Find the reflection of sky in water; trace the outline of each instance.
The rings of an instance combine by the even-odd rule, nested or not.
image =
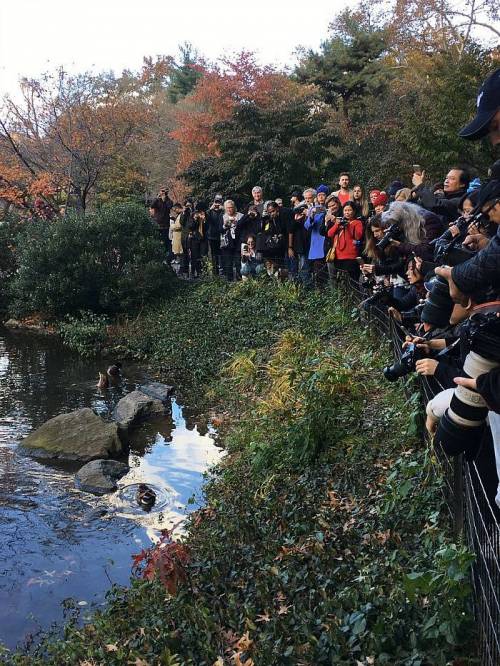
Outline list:
[[[159,511],[156,505],[149,514],[128,504],[124,507],[121,501],[119,492],[109,499],[119,514],[137,520],[146,527],[149,537],[153,539],[157,537],[156,530],[175,525],[181,520],[186,510],[192,510],[200,505],[196,500],[188,504],[193,495],[198,493],[203,480],[203,474],[211,466],[221,459],[221,450],[215,446],[211,434],[201,435],[196,426],[190,431],[182,414],[182,407],[173,399],[172,404],[172,413],[173,427],[170,431],[170,442],[163,434],[156,432],[151,450],[142,456],[131,453],[129,460],[131,471],[119,481],[119,489],[132,484],[146,482],[156,489],[164,490],[169,496],[168,506]],[[132,451],[135,444],[132,439]],[[151,428],[146,424],[145,429]]]
[[[56,414],[89,405],[106,416],[120,397],[147,379],[142,370],[128,366],[122,387],[99,394],[95,387],[97,373],[104,363],[98,359],[83,360],[70,354],[55,340],[9,334],[0,331],[0,640],[12,647],[29,633],[63,618],[61,603],[69,597],[81,603],[84,610],[93,603],[101,604],[111,583],[127,584],[130,576],[131,557],[157,537],[159,529],[171,527],[198,504],[187,503],[193,495],[199,496],[204,472],[222,456],[210,435],[201,435],[190,417],[187,425],[180,406],[173,400],[171,412],[159,421],[143,425],[133,433],[129,461],[132,470],[120,481],[117,494],[98,497],[74,490],[74,470],[54,468],[18,454],[15,443],[28,432]],[[158,493],[158,505],[147,514],[135,503],[135,492],[126,493],[127,487],[141,482],[150,483]]]

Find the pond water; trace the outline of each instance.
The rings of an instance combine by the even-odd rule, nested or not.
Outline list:
[[[127,584],[130,578],[132,555],[151,544],[161,529],[176,526],[189,511],[199,507],[200,491],[205,471],[222,457],[222,451],[214,443],[214,430],[206,423],[201,423],[173,399],[171,410],[163,418],[141,426],[133,432],[129,457],[130,472],[120,480],[117,493],[100,497],[78,491],[73,487],[76,468],[38,462],[19,453],[17,444],[25,435],[51,417],[81,407],[91,407],[106,419],[122,396],[150,378],[138,367],[124,364],[122,385],[103,391],[96,388],[98,370],[105,371],[106,361],[83,359],[69,352],[54,338],[0,329],[0,641],[10,647],[23,643],[38,632],[63,619],[63,606],[71,599],[86,614],[92,606],[103,603],[105,594],[112,583]],[[139,482],[146,482],[157,490],[158,501],[150,512],[143,512],[135,502],[135,490]]]

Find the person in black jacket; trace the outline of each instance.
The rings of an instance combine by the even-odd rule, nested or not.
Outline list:
[[[466,303],[471,294],[489,287],[497,294],[500,294],[500,181],[490,181],[480,191],[478,206],[483,213],[488,216],[491,222],[497,225],[497,234],[491,239],[481,234],[475,234],[466,238],[464,244],[478,251],[471,259],[452,268],[448,266],[443,266],[436,268],[436,273],[449,281],[450,294],[455,302]]]
[[[222,224],[224,212],[223,207],[223,197],[220,195],[216,195],[212,204],[206,214],[206,218],[205,227],[210,259],[212,266],[212,271],[214,275],[219,275],[220,265],[220,231]]]
[[[365,230],[365,246],[362,255],[366,262],[361,265],[361,271],[367,277],[371,277],[375,278],[375,282],[380,282],[383,276],[399,275],[403,276],[405,266],[404,261],[394,246],[390,244],[384,249],[380,250],[376,244],[382,240],[386,227],[382,221],[382,214],[376,214],[371,219]]]
[[[152,201],[150,208],[151,215],[157,224],[158,226],[160,236],[166,250],[168,259],[169,257],[170,259],[172,251],[171,242],[169,237],[170,221],[170,212],[174,202],[168,197],[168,188],[161,188],[157,197]]]
[[[265,260],[268,271],[274,273],[281,268],[284,262],[288,214],[288,209],[284,211],[280,206],[274,202],[269,202],[267,206],[267,210],[262,220],[262,230],[258,237],[257,251],[261,253]]]
[[[411,196],[411,201],[431,211],[440,216],[446,225],[457,218],[459,214],[458,207],[461,199],[466,193],[471,177],[469,172],[465,167],[455,166],[449,170],[444,182],[444,192],[442,197],[439,197],[424,185],[425,171],[413,173],[412,181],[414,186]]]
[[[248,211],[242,218],[238,220],[236,227],[236,247],[240,249],[242,244],[247,242],[249,236],[257,237],[257,235],[261,232],[262,224],[262,218],[259,212],[259,207],[251,204],[248,209]]]

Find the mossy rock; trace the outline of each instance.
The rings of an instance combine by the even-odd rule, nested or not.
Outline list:
[[[49,420],[25,438],[22,443],[22,448],[34,457],[86,462],[96,459],[118,457],[125,453],[124,445],[119,435],[118,425],[114,423],[108,423],[89,408],[83,408],[71,412],[59,415]]]

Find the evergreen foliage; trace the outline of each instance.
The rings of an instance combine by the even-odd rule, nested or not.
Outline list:
[[[316,106],[312,99],[302,98],[283,103],[274,108],[263,108],[254,103],[239,104],[230,119],[215,126],[214,131],[219,151],[219,157],[209,157],[194,161],[183,175],[195,194],[200,197],[221,192],[243,195],[248,199],[253,186],[258,183],[265,189],[266,196],[273,197],[287,192],[294,183],[301,182],[306,183],[317,182],[329,168],[330,148],[339,142],[334,130],[326,125],[324,112]]]
[[[188,41],[179,46],[180,56],[180,62],[173,65],[170,74],[170,78],[167,89],[168,99],[175,104],[191,92],[203,75],[200,65],[200,58],[198,53]]]
[[[39,219],[25,225],[15,239],[17,271],[11,282],[12,312],[19,316],[36,312],[48,317],[60,316],[86,310],[98,313],[114,313],[134,311],[147,302],[164,294],[168,287],[171,271],[163,264],[164,252],[154,224],[141,207],[123,204],[104,208],[97,213],[84,217],[70,214],[50,221]]]
[[[337,110],[341,111],[346,118],[351,116],[353,107],[363,106],[370,97],[383,94],[388,82],[389,70],[382,58],[386,45],[383,31],[363,31],[357,28],[352,34],[343,37],[337,36],[323,42],[319,52],[309,50],[296,69],[295,76],[302,83],[316,85],[320,91],[322,99]]]

